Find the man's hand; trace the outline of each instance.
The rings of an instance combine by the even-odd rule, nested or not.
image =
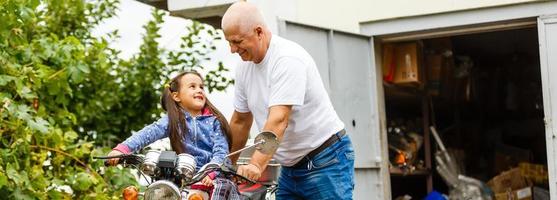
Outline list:
[[[257,181],[261,176],[262,171],[261,171],[260,167],[255,165],[251,163],[247,165],[242,165],[238,167],[237,172],[237,174],[241,175],[253,181]]]
[[[290,113],[293,107],[289,105],[283,106],[282,104],[277,106],[272,106],[269,111],[269,115],[263,129],[265,131],[271,131],[277,135],[279,141],[281,141],[285,130],[287,126]],[[261,177],[261,174],[274,154],[274,152],[270,154],[264,154],[259,151],[255,151],[252,156],[250,160],[250,164],[241,166],[238,167],[237,173],[251,180],[256,181]]]

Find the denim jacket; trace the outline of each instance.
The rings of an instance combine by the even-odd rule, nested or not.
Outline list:
[[[201,115],[193,118],[188,112],[183,111],[189,132],[182,139],[184,148],[186,152],[195,158],[197,171],[205,164],[210,162],[222,164],[225,160],[228,164],[226,157],[229,151],[228,143],[225,135],[223,134],[220,123],[214,115],[209,112],[205,112]],[[152,143],[158,140],[169,136],[168,127],[169,120],[167,115],[165,115],[157,121],[145,127],[135,134],[131,136],[122,143],[113,149],[126,153],[135,152]]]

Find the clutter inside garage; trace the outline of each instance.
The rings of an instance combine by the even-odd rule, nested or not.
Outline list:
[[[381,47],[381,59],[387,128],[387,132],[391,178],[391,193],[393,199],[464,199],[468,197],[479,197],[474,199],[549,199],[546,144],[538,36],[536,26],[518,29],[466,34],[399,42],[382,42]]]

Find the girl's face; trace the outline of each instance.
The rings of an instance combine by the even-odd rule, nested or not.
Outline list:
[[[196,116],[200,115],[205,105],[206,101],[203,82],[200,77],[194,74],[186,74],[181,77],[179,83],[180,83],[179,92],[172,92],[173,99],[180,104],[182,108],[186,109],[191,115]]]

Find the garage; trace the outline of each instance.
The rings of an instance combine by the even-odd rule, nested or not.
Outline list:
[[[355,164],[356,176],[355,199],[393,199],[407,195],[415,199],[424,198],[433,191],[445,194],[450,192],[447,182],[439,173],[435,153],[440,149],[429,127],[434,126],[447,150],[457,162],[459,174],[487,183],[495,178],[501,182],[502,178],[514,177],[512,172],[520,173],[531,172],[518,186],[527,186],[530,193],[557,195],[555,188],[555,141],[557,124],[553,119],[557,114],[557,82],[551,78],[557,74],[557,2],[540,2],[460,11],[366,22],[361,22],[361,33],[348,33],[279,19],[279,35],[299,43],[314,57],[334,105],[354,143],[356,158]],[[397,62],[408,70],[401,75],[391,71],[392,64]],[[387,55],[392,51],[413,52],[398,58]],[[505,188],[505,196],[522,190]]]
[[[513,191],[528,188],[532,192],[548,194],[547,158],[543,115],[543,98],[539,58],[538,35],[535,25],[528,27],[521,26],[517,28],[399,42],[387,42],[382,44],[383,72],[389,153],[389,166],[391,177],[391,194],[394,199],[407,195],[416,198],[424,198],[432,189],[444,194],[449,194],[448,184],[439,174],[434,154],[439,149],[432,137],[423,137],[431,132],[428,127],[435,126],[447,150],[456,161],[459,173],[486,183],[503,172],[515,169],[527,174],[514,180],[518,184],[512,186]],[[402,75],[405,69],[398,69],[398,74],[389,74],[389,67],[405,68],[405,61],[395,61],[407,53],[416,59],[417,65],[415,69],[410,69],[410,75]],[[535,174],[529,173],[534,168],[538,169]],[[498,194],[504,191],[493,191]]]

